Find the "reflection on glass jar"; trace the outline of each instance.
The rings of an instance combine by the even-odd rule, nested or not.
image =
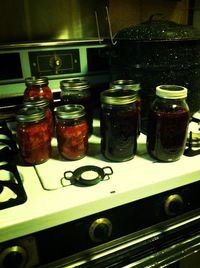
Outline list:
[[[58,149],[61,156],[69,160],[77,160],[82,158],[86,155],[88,148],[88,124],[85,118],[85,110],[82,105],[74,104],[64,105],[60,106],[55,109],[56,121],[56,134],[58,145]]]

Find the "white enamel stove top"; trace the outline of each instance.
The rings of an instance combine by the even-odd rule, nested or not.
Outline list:
[[[22,177],[25,189],[28,199],[24,204],[6,209],[0,211],[0,242],[8,240],[35,232],[80,218],[108,209],[166,191],[181,186],[200,180],[200,156],[190,157],[183,156],[179,161],[171,163],[159,163],[154,161],[146,152],[146,140],[144,135],[140,135],[138,142],[138,152],[134,159],[126,162],[118,163],[113,163],[105,160],[100,153],[100,137],[93,135],[89,141],[89,152],[87,156],[80,160],[74,161],[60,161],[56,145],[56,140],[53,139],[54,152],[52,158],[45,163],[35,167],[27,167],[17,166]],[[113,173],[108,180],[104,180],[92,186],[82,186],[70,185],[63,188],[60,181],[65,171],[72,171],[84,165],[94,165],[102,168],[109,165],[112,169]]]

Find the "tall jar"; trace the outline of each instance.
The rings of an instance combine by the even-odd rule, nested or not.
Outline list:
[[[66,104],[79,104],[84,106],[86,114],[86,118],[88,122],[89,130],[89,134],[92,134],[93,130],[93,111],[91,95],[89,82],[85,79],[73,78],[75,79],[69,79],[63,80],[60,82],[61,96],[61,100],[63,105]]]
[[[137,97],[133,90],[123,89],[109,89],[101,92],[101,115],[100,119],[101,137],[101,151],[104,156],[109,160],[118,162],[130,160],[135,156],[137,148],[138,123],[139,113],[137,107]]]
[[[44,110],[46,119],[49,126],[50,131],[51,135],[53,135],[54,127],[54,119],[52,111],[50,108],[49,102],[47,98],[40,96],[42,97],[31,97],[23,102],[25,108],[26,107],[36,107],[40,108]]]
[[[66,159],[71,160],[77,160],[82,158],[86,155],[88,148],[88,125],[87,121],[85,117],[85,111],[84,106],[77,104],[70,104],[66,105],[59,106],[55,109],[56,123],[56,134],[58,145],[58,150],[61,156]]]
[[[25,100],[30,99],[30,97],[39,97],[43,96],[43,97],[47,98],[50,104],[50,107],[53,107],[53,93],[48,84],[48,78],[46,77],[29,77],[25,79],[26,88],[24,92],[24,98]]]
[[[140,119],[141,111],[141,101],[140,92],[141,88],[139,83],[137,83],[133,80],[126,80],[123,79],[119,80],[115,80],[111,82],[111,88],[118,89],[128,89],[133,90],[136,95],[136,104],[138,111],[139,118],[138,121],[138,137],[141,131],[141,117]]]
[[[51,154],[51,135],[48,124],[45,118],[45,111],[39,108],[35,108],[31,107],[31,108],[26,107],[19,110],[16,116],[17,123],[16,130],[16,136],[19,147],[20,156],[24,162],[34,165],[39,164],[45,162],[50,158]]]
[[[147,149],[150,155],[154,158],[160,161],[169,162],[175,161],[179,159],[182,155],[184,151],[186,142],[188,126],[190,117],[189,108],[186,102],[187,93],[187,89],[184,87],[176,85],[161,85],[156,87],[156,97],[154,101],[151,106],[148,123],[147,136]]]

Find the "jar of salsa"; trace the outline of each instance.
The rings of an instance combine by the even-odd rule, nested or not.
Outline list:
[[[30,97],[29,99],[25,100],[23,104],[24,104],[25,107],[37,107],[43,109],[44,109],[46,119],[49,126],[50,132],[52,137],[54,129],[54,120],[52,111],[49,106],[49,100],[42,96],[40,97]]]
[[[16,131],[16,136],[19,147],[19,151],[22,158],[25,162],[33,165],[40,164],[46,161],[50,158],[51,154],[51,135],[48,124],[45,118],[45,111],[39,108],[30,107],[26,107],[19,110],[16,117],[17,122]]]
[[[56,122],[56,133],[58,145],[58,150],[61,156],[69,160],[77,160],[82,158],[86,155],[88,148],[88,125],[87,121],[85,117],[85,111],[84,106],[77,104],[69,104],[67,105],[58,106],[55,110]]]
[[[90,87],[89,82],[85,79],[73,78],[75,79],[69,79],[63,80],[60,82],[61,96],[61,100],[63,105],[68,104],[79,104],[84,106],[86,114],[85,116],[88,122],[89,130],[89,134],[92,134],[93,130],[93,110],[91,96]]]
[[[101,114],[100,118],[101,138],[101,151],[104,156],[109,160],[118,162],[130,160],[135,156],[137,148],[138,123],[139,113],[136,102],[137,97],[133,90],[127,89],[109,89],[101,92]]]
[[[48,99],[51,109],[53,105],[53,93],[49,86],[48,85],[48,78],[46,77],[29,77],[25,79],[26,88],[24,92],[24,99],[26,100],[31,98],[29,97],[35,97],[42,96]]]
[[[190,117],[189,110],[188,106],[186,102],[187,93],[187,89],[184,87],[176,85],[161,85],[156,87],[156,97],[150,108],[149,120],[147,131],[147,149],[150,155],[154,158],[160,161],[169,162],[175,161],[179,159],[182,155],[184,151],[186,142],[188,126]]]

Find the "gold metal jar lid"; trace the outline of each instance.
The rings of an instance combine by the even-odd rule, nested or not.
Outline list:
[[[73,78],[75,79],[66,79],[61,81],[60,84],[60,89],[65,91],[66,90],[82,90],[87,89],[91,86],[89,86],[89,82],[85,79]]]
[[[138,91],[141,89],[140,84],[135,82],[134,80],[125,80],[121,79],[123,80],[118,80],[112,81],[110,85],[112,87],[110,88],[121,89],[131,89],[137,92]]]
[[[45,117],[45,113],[43,109],[34,107],[23,107],[25,108],[21,108],[17,113],[16,118],[17,122],[21,123],[36,122],[44,119]]]
[[[32,76],[34,77],[29,77],[25,78],[25,82],[26,86],[42,85],[44,85],[48,84],[48,78],[46,77],[38,77]]]
[[[45,108],[49,107],[49,102],[47,98],[40,96],[36,97],[30,97],[27,101],[26,99],[23,103],[23,105],[26,107],[34,107]]]
[[[59,106],[55,108],[55,113],[58,118],[63,119],[74,119],[82,117],[85,115],[85,109],[83,105],[75,104],[69,104],[65,105]]]
[[[136,101],[137,99],[137,93],[134,91],[130,89],[109,89],[102,92],[101,93],[100,100],[101,98],[101,103],[115,105],[123,105],[132,103]]]

